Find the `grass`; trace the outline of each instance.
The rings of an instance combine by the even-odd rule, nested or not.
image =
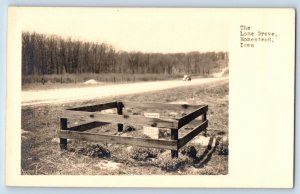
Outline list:
[[[22,76],[22,85],[23,89],[29,88],[35,85],[42,85],[42,77],[45,81],[44,85],[59,84],[64,84],[62,85],[70,84],[79,85],[84,82],[88,80],[93,79],[101,83],[124,83],[128,82],[147,81],[169,80],[172,79],[180,78],[183,76],[180,74],[149,74],[151,73],[145,74],[137,74],[115,73],[98,73],[100,74],[92,73],[84,73],[80,74],[65,74],[59,75],[55,74],[47,75],[32,75]]]
[[[209,84],[201,86],[183,87],[175,89],[139,94],[119,96],[111,98],[70,103],[22,107],[22,129],[27,132],[22,135],[21,154],[21,164],[22,174],[35,175],[122,175],[120,174],[135,175],[165,174],[172,175],[184,174],[217,175],[228,174],[228,143],[227,139],[228,135],[228,81],[213,84]],[[162,102],[162,103],[182,101],[199,104],[208,104],[209,108],[208,116],[209,122],[208,132],[207,133],[209,137],[215,137],[216,141],[215,146],[210,147],[202,146],[196,143],[191,142],[186,146],[194,146],[193,154],[180,153],[178,159],[170,159],[170,150],[157,150],[110,144],[98,144],[74,140],[68,143],[68,151],[60,151],[58,140],[59,119],[63,109],[75,106],[79,106],[90,104],[101,103],[101,101],[109,101],[118,99],[133,101]],[[99,128],[94,130],[112,134],[116,132],[116,128],[112,130],[112,126]],[[96,148],[101,151],[106,150],[110,153],[108,157],[102,157],[90,148]],[[122,135],[142,136],[140,129],[125,133]],[[88,150],[93,153],[93,157],[88,154],[82,154],[83,150]],[[186,130],[180,130],[180,136],[189,131]]]

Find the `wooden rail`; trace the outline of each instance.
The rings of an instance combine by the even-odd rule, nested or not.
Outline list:
[[[148,103],[128,102],[110,102],[101,104],[85,106],[68,109],[63,111],[60,121],[60,145],[61,149],[67,149],[67,139],[76,139],[90,141],[102,142],[145,147],[171,150],[171,157],[178,157],[178,150],[185,145],[196,136],[203,131],[206,131],[208,124],[206,117],[208,109],[207,105],[170,104],[156,103]],[[147,126],[161,128],[166,128],[171,130],[171,139],[167,140],[135,137],[126,137],[115,135],[107,135],[96,133],[91,133],[86,130],[105,125],[110,123],[117,124],[119,132],[123,130],[123,125],[125,124]],[[124,108],[135,108],[143,110],[155,110],[188,111],[192,111],[181,118],[174,119],[157,117],[155,118],[150,118],[139,115],[131,115],[122,113]],[[178,130],[186,125],[193,126],[197,126],[182,138],[178,137]],[[76,120],[80,123],[84,123],[77,126],[68,127],[68,119]],[[115,108],[117,109],[117,114],[106,114],[99,111]],[[201,117],[201,121],[196,119]]]
[[[67,130],[61,130],[60,133],[61,138],[70,139],[77,139],[87,141],[93,141],[107,143],[121,144],[126,145],[139,146],[153,148],[177,150],[177,141],[169,140],[150,139],[146,138],[129,137],[125,137],[114,135],[105,135],[96,133],[82,132],[78,132]]]
[[[182,127],[198,117],[203,114],[207,112],[208,110],[208,106],[206,105],[207,106],[203,106],[196,110],[196,111],[189,113],[191,114],[186,115],[183,117],[179,119],[178,124],[178,129]]]
[[[117,123],[128,124],[133,123],[136,125],[167,128],[177,128],[178,124],[178,121],[174,119],[166,120],[158,118],[148,118],[143,116],[137,115],[123,115],[107,114],[99,112],[92,112],[94,113],[82,111],[64,110],[62,114],[62,118],[70,118],[86,122],[103,122],[114,123],[119,124]]]
[[[92,129],[98,127],[103,126],[108,124],[110,123],[100,122],[89,122],[87,123],[81,124],[77,126],[69,127],[68,130],[73,131],[84,131]]]
[[[66,110],[80,111],[93,112],[109,109],[118,107],[117,106],[117,102],[110,102],[106,103],[94,105],[79,107],[68,109]]]
[[[194,110],[200,107],[201,107],[201,105],[197,105],[181,104],[175,104],[157,103],[151,103],[135,102],[131,102],[125,101],[120,103],[124,106],[122,107],[138,108],[144,110],[150,109],[161,110],[175,110],[173,111],[180,110]]]
[[[190,132],[183,137],[179,139],[178,144],[178,149],[179,149],[185,145],[196,136],[200,133],[207,128],[208,124],[208,121],[207,120],[203,122],[203,123],[196,127]]]

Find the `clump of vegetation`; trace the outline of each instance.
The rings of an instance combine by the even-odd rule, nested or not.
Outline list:
[[[228,141],[224,141],[222,138],[219,142],[219,143],[216,148],[217,153],[220,155],[228,155],[229,153],[228,145]]]
[[[171,130],[163,129],[159,129],[158,139],[159,138],[167,138],[171,136],[170,131]]]
[[[194,159],[198,158],[197,157],[197,151],[195,147],[193,146],[186,146],[182,148],[181,152],[182,154]]]
[[[79,149],[78,153],[91,157],[106,158],[110,157],[110,150],[109,150],[98,144],[88,144],[87,146],[80,149]]]
[[[156,158],[158,154],[158,153],[157,149],[138,148],[133,148],[130,153],[130,157],[133,159],[140,161],[145,161],[151,158]]]
[[[158,160],[158,166],[163,170],[168,171],[166,172],[176,171],[184,168],[185,164],[188,162],[188,158],[184,157],[174,158],[167,157],[163,159],[162,158],[159,162]]]

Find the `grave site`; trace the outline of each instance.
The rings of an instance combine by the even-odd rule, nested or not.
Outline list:
[[[168,89],[94,99],[44,103],[29,104],[22,106],[22,122],[21,167],[23,175],[150,175],[159,174],[182,175],[224,175],[228,173],[228,157],[229,153],[228,142],[228,78],[218,81],[192,86],[184,86]]]

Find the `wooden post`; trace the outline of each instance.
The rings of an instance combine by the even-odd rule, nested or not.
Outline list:
[[[206,111],[203,115],[203,120],[202,118],[203,122],[207,120],[207,115]],[[207,134],[207,126],[204,131],[204,135],[206,138]]]
[[[121,102],[117,102],[117,113],[118,115],[122,115],[123,113],[122,114],[123,110],[122,112],[123,106],[123,104]],[[118,124],[118,132],[119,132],[123,131],[123,124]]]
[[[60,118],[60,130],[67,130],[67,119],[65,118]],[[60,138],[60,148],[63,149],[67,149],[67,139],[63,138]]]
[[[175,140],[178,141],[178,129],[171,129],[171,140]],[[177,150],[171,150],[171,156],[172,158],[177,157],[178,157],[178,147]]]

